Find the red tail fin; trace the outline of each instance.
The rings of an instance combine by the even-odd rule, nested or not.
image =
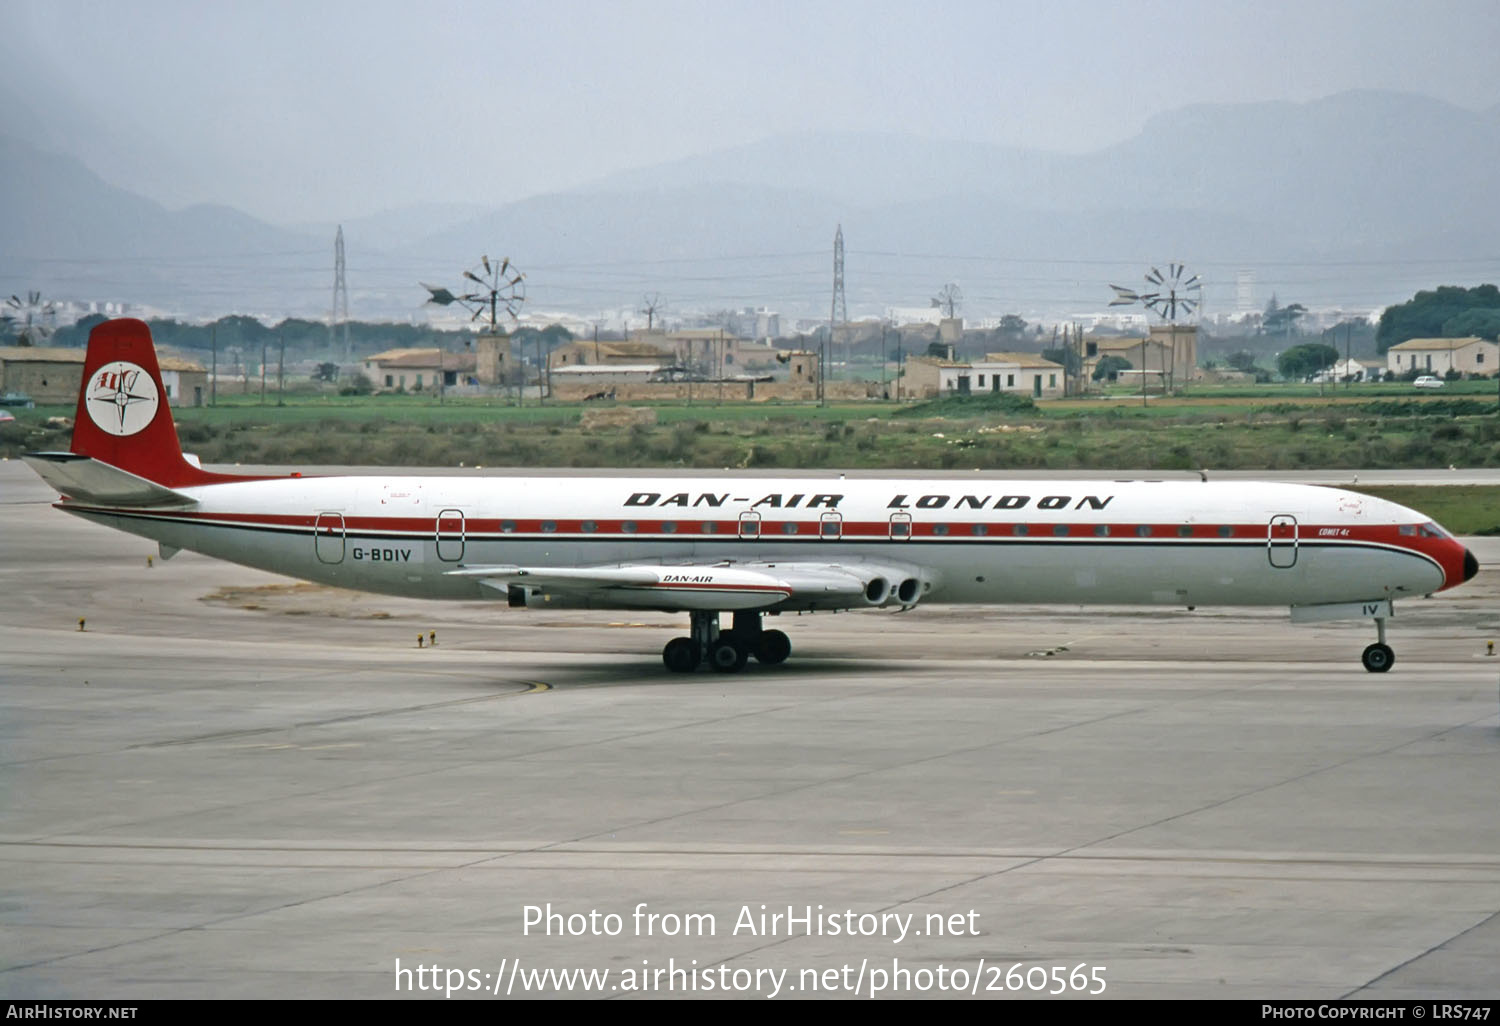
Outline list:
[[[207,473],[187,462],[181,451],[148,325],[138,319],[116,319],[99,324],[90,333],[70,450],[171,488],[237,480],[234,476]]]

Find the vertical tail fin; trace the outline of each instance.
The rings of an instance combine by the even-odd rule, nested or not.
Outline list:
[[[170,488],[237,480],[232,476],[212,474],[195,467],[183,457],[149,329],[142,320],[117,318],[97,325],[90,333],[70,450]]]

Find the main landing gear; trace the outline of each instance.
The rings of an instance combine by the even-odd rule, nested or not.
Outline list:
[[[1382,673],[1388,671],[1394,663],[1394,653],[1392,648],[1386,644],[1385,617],[1376,617],[1375,621],[1378,634],[1378,641],[1366,647],[1362,653],[1361,660],[1364,667],[1367,671],[1374,673]]]
[[[730,673],[742,670],[751,656],[764,665],[777,665],[789,658],[791,647],[788,635],[778,630],[765,630],[762,626],[762,615],[759,611],[735,612],[732,629],[720,631],[718,612],[692,611],[690,615],[691,636],[675,638],[664,647],[662,656],[665,666],[674,673],[689,673],[705,662],[717,672]]]

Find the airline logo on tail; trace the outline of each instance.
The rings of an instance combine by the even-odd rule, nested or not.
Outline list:
[[[116,436],[130,436],[138,433],[150,425],[156,414],[159,403],[158,390],[150,374],[137,364],[125,361],[115,361],[102,366],[91,377],[87,395],[86,408],[90,419],[102,430]]]

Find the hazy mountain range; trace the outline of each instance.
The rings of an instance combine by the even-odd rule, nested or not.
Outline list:
[[[1439,283],[1472,284],[1500,279],[1500,206],[1492,181],[1500,160],[1500,106],[1476,113],[1418,95],[1351,91],[1314,102],[1189,106],[1152,118],[1138,137],[1090,154],[1069,155],[897,135],[811,134],[784,136],[606,177],[579,188],[494,205],[423,204],[344,222],[353,315],[406,316],[426,297],[417,281],[452,282],[483,253],[511,256],[527,273],[531,307],[582,313],[637,304],[643,291],[662,292],[675,310],[765,305],[790,313],[827,314],[834,226],[843,225],[850,314],[875,313],[887,306],[922,306],[946,280],[963,285],[969,315],[1066,313],[1104,306],[1107,280],[1137,281],[1147,265],[1179,259],[1206,276],[1210,309],[1232,304],[1236,270],[1253,269],[1260,292],[1313,306],[1378,307]],[[125,300],[191,314],[327,315],[333,286],[333,224],[277,226],[219,205],[172,210],[119,188],[72,157],[0,135],[0,282],[5,293],[37,287],[54,299]]]

